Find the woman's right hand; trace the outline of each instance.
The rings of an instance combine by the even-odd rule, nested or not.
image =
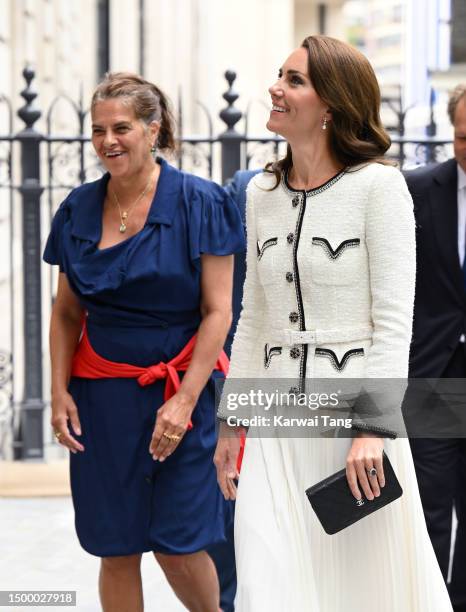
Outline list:
[[[236,499],[236,486],[235,481],[239,478],[239,473],[237,467],[237,462],[240,450],[240,428],[228,426],[225,422],[221,422],[216,451],[214,457],[214,461],[217,471],[217,479],[221,490],[226,500],[232,500]]]
[[[73,430],[77,435],[81,435],[81,428],[77,408],[72,396],[66,391],[52,396],[52,413],[51,424],[58,442],[69,449],[73,453],[81,452],[85,450],[83,445],[78,442],[71,434],[68,425],[68,419]]]

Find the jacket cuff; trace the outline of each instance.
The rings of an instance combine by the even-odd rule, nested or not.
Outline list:
[[[370,432],[375,434],[381,437],[384,437],[392,439],[396,439],[398,436],[397,432],[380,426],[372,425],[362,422],[353,422],[351,429],[358,431],[365,432]]]

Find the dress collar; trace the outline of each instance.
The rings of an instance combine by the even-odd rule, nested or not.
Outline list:
[[[103,204],[110,175],[107,171],[99,180],[84,185],[69,196],[69,202],[72,207],[72,234],[76,237],[98,243],[102,232],[102,224]],[[157,162],[161,167],[156,191],[150,207],[145,225],[161,224],[171,226],[182,189],[182,172],[170,165],[163,159],[158,157]]]

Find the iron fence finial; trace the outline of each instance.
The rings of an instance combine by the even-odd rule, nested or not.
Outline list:
[[[227,127],[227,132],[235,132],[235,126],[242,116],[242,112],[238,109],[234,108],[234,104],[240,95],[232,88],[237,76],[236,72],[232,70],[227,70],[224,74],[229,86],[228,89],[222,96],[228,104],[227,108],[223,109],[219,114],[220,118],[223,120]]]
[[[36,75],[35,71],[30,65],[26,65],[22,73],[23,76],[26,82],[26,87],[22,90],[20,94],[25,101],[25,105],[20,108],[17,113],[20,118],[25,124],[27,130],[33,129],[33,125],[41,116],[41,111],[35,106],[34,101],[38,94],[33,87],[32,82]]]

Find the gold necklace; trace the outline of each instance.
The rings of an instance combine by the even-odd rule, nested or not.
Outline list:
[[[119,229],[120,233],[126,232],[127,227],[126,223],[128,219],[130,214],[134,208],[142,199],[146,194],[148,190],[152,180],[152,172],[144,189],[137,199],[133,202],[126,211],[122,211],[120,203],[116,194],[112,187],[110,185],[110,190],[117,206],[120,219],[120,225]]]

